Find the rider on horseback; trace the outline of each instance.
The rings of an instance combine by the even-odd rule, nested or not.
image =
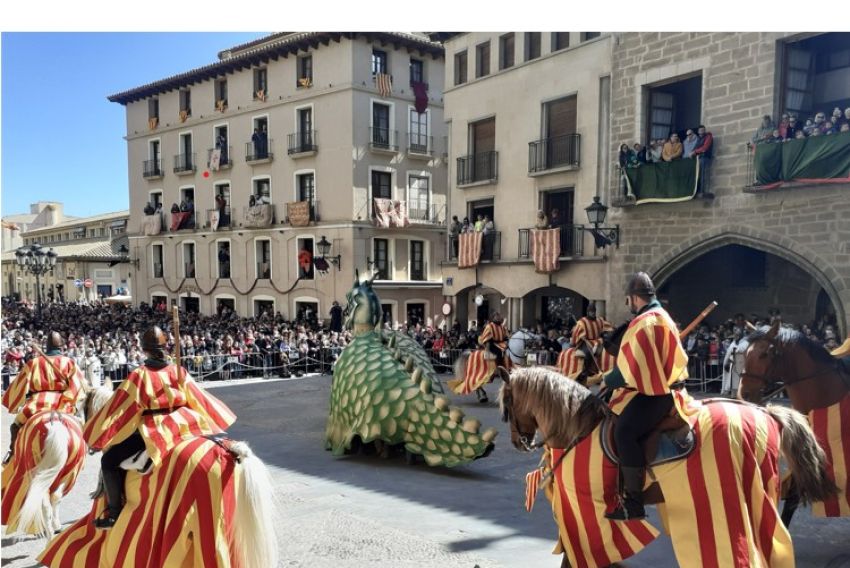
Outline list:
[[[679,380],[687,362],[687,355],[681,344],[675,324],[656,298],[655,288],[649,276],[642,271],[631,276],[626,289],[626,304],[636,317],[630,322],[623,336],[615,369],[604,378],[608,388],[624,387],[637,391],[621,413],[616,428],[615,436],[622,472],[625,494],[614,511],[606,514],[607,518],[620,521],[645,518],[643,492],[646,462],[641,442],[674,407],[674,401],[670,386]]]
[[[20,410],[10,427],[11,440],[10,448],[3,461],[4,466],[10,461],[14,453],[14,447],[18,433],[28,419],[38,412],[49,410],[71,414],[75,413],[77,401],[83,389],[83,377],[74,360],[61,354],[61,350],[66,344],[59,332],[52,331],[47,338],[47,352],[45,356],[38,356],[26,363],[3,396],[2,403],[11,413]]]
[[[134,370],[118,388],[105,406],[98,411],[88,422],[84,432],[85,440],[92,449],[98,450],[108,446],[101,459],[102,474],[107,503],[106,516],[94,521],[95,527],[105,529],[114,526],[123,507],[125,472],[120,466],[123,461],[146,450],[154,468],[158,466],[167,452],[183,439],[199,435],[220,433],[235,421],[235,416],[225,404],[198,387],[188,372],[166,361],[167,335],[158,327],[153,327],[143,334],[141,345],[148,357],[143,365]]]
[[[590,302],[585,315],[578,321],[572,330],[570,344],[576,348],[576,356],[585,359],[583,375],[601,372],[599,357],[602,352],[602,333],[611,329],[611,324],[603,318],[597,316],[596,302]],[[591,359],[596,364],[590,364]]]
[[[478,339],[478,344],[486,348],[495,358],[497,366],[507,367],[506,357],[507,343],[508,336],[507,331],[503,324],[503,319],[500,313],[496,311],[492,313],[490,320],[486,325]]]

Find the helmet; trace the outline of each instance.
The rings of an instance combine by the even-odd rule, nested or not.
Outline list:
[[[595,301],[590,301],[587,308],[586,313],[588,317],[595,317],[597,313],[596,305]]]
[[[47,342],[47,349],[50,350],[59,349],[65,346],[65,341],[61,334],[57,331],[53,331],[48,335]]]
[[[655,287],[649,275],[644,272],[637,272],[630,277],[626,289],[626,295],[629,296],[634,295],[644,297],[653,297],[656,293]]]
[[[167,336],[158,326],[154,326],[145,332],[142,337],[141,346],[144,351],[164,350],[167,344]]]
[[[500,313],[496,311],[492,313],[491,317],[491,321],[495,323],[499,324],[503,322],[503,319]]]

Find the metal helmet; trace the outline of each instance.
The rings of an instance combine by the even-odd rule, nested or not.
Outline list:
[[[494,311],[491,316],[491,321],[497,324],[501,324],[503,322],[503,318],[501,314],[497,311]]]
[[[595,301],[591,301],[588,305],[586,312],[587,317],[591,318],[595,318],[597,314],[597,310]]]
[[[629,296],[633,295],[647,298],[654,297],[656,293],[655,287],[649,275],[644,272],[637,272],[630,277],[626,289],[626,295]]]
[[[65,346],[66,342],[60,333],[56,331],[53,331],[49,333],[47,340],[47,351],[59,349]]]
[[[168,339],[166,334],[158,326],[154,326],[146,331],[142,337],[141,344],[142,350],[149,351],[163,350],[166,348]]]

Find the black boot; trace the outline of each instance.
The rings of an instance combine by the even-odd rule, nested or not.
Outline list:
[[[612,512],[606,513],[605,517],[611,520],[619,521],[638,520],[646,517],[643,501],[643,490],[645,474],[645,468],[641,467],[633,467],[621,466],[622,475],[623,475],[624,494],[617,506]]]
[[[123,491],[126,472],[121,469],[102,468],[103,483],[107,506],[104,516],[94,520],[94,526],[99,529],[108,529],[114,527],[123,508]]]
[[[10,447],[7,453],[3,458],[2,465],[7,465],[11,460],[14,455],[14,449],[19,430],[20,430],[21,426],[14,422],[10,425]]]
[[[486,403],[488,402],[488,398],[486,392],[483,388],[478,388],[476,391],[477,396],[479,404],[480,403]]]

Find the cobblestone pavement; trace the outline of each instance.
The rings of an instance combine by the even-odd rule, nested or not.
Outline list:
[[[517,452],[510,444],[507,427],[499,421],[495,402],[479,406],[472,397],[454,397],[456,404],[488,426],[497,426],[500,431],[492,456],[457,469],[430,468],[424,465],[406,466],[401,458],[385,460],[367,456],[335,458],[323,449],[323,437],[331,378],[325,375],[297,379],[223,383],[210,386],[240,417],[230,432],[234,438],[246,440],[271,469],[276,490],[282,566],[318,568],[377,567],[383,568],[456,567],[559,567],[561,559],[550,554],[557,533],[548,503],[541,493],[533,513],[524,512],[524,475],[535,466],[539,456]],[[799,567],[812,568],[850,568],[850,519],[831,520],[813,519],[807,510],[798,513],[791,528]],[[88,493],[95,485],[99,456],[91,456],[75,489],[62,505],[62,522],[71,522],[89,509]],[[34,558],[44,544],[31,538],[17,543],[3,534],[1,567],[26,568],[37,566]],[[634,558],[622,564],[631,567],[676,567],[669,539],[662,537]],[[7,447],[9,414],[2,414],[2,445]],[[495,399],[496,385],[490,385],[491,401]],[[653,522],[660,526],[653,509]]]

